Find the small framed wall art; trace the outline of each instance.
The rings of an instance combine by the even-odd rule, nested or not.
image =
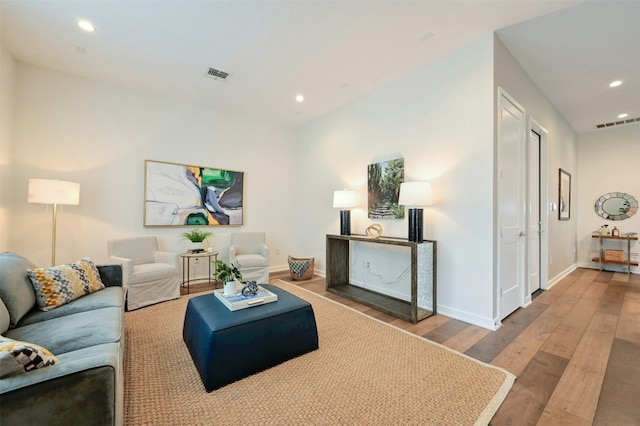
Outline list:
[[[398,205],[400,184],[404,181],[404,158],[398,158],[391,160],[368,165],[368,217],[371,219],[404,219],[404,207]]]
[[[558,204],[558,220],[570,220],[571,204],[571,174],[560,168],[559,171],[559,181]]]
[[[216,168],[145,160],[144,227],[169,226],[238,226],[243,224],[243,208],[244,196],[243,192],[244,172]]]

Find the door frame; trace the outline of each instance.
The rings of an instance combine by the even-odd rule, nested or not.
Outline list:
[[[539,186],[540,190],[539,197],[539,207],[541,224],[539,237],[540,251],[540,283],[542,291],[549,289],[548,276],[549,265],[548,261],[549,255],[549,249],[548,245],[549,237],[548,233],[550,204],[548,201],[548,140],[549,132],[533,118],[529,116],[529,132],[534,131],[540,136],[539,161]],[[531,302],[531,289],[528,288],[526,294],[529,299],[527,303]],[[529,246],[527,243],[527,251]],[[529,255],[527,252],[527,259]]]

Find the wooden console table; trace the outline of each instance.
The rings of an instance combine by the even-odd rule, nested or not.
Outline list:
[[[426,240],[422,243],[411,242],[403,239],[387,238],[371,238],[360,235],[326,235],[326,289],[330,292],[360,303],[409,322],[416,323],[421,320],[436,313],[436,241]],[[411,289],[410,302],[367,289],[350,283],[351,249],[351,242],[357,242],[410,247],[411,261]]]
[[[626,266],[628,274],[631,274],[631,266],[639,266],[638,262],[631,261],[631,241],[637,241],[638,239],[637,233],[630,232],[625,236],[614,236],[594,234],[591,237],[599,239],[599,256],[591,259],[595,262],[598,262],[600,270],[604,270],[604,264],[614,264]],[[626,242],[625,259],[623,260],[611,260],[605,259],[605,252],[604,243],[605,241]]]

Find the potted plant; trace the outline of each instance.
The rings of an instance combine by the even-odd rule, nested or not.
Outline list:
[[[214,277],[218,280],[224,283],[224,295],[234,295],[237,291],[237,282],[242,280],[242,275],[239,269],[239,265],[232,263],[228,264],[220,260],[214,261],[215,266],[215,270]]]
[[[192,230],[182,233],[182,235],[183,239],[187,239],[190,241],[194,243],[201,243],[208,237],[212,235],[212,233],[207,231],[203,231],[199,229],[192,229]]]

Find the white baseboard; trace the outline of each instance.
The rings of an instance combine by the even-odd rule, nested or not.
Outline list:
[[[557,275],[549,280],[545,289],[545,290],[549,290],[550,289],[561,280],[572,272],[576,270],[579,266],[577,264],[573,264],[568,268],[561,272]]]
[[[458,320],[474,325],[493,331],[496,331],[500,326],[495,324],[495,322],[492,318],[488,318],[482,317],[452,308],[438,304],[437,307],[437,314],[440,314],[450,318]]]

